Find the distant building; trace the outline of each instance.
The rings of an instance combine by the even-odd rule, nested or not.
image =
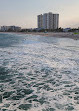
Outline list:
[[[16,31],[21,31],[21,27],[15,26],[1,26],[1,31],[4,32],[11,31],[18,32]]]
[[[38,15],[38,28],[42,28],[43,26],[43,18],[42,14],[40,15]]]
[[[1,32],[1,28],[0,26],[0,30]]]
[[[38,28],[49,29],[55,29],[59,28],[59,14],[54,14],[50,12],[51,13],[45,13],[42,15],[43,14],[39,15],[38,16]]]
[[[10,27],[8,26],[1,26],[1,31],[5,32],[6,30],[7,32]]]
[[[68,32],[72,29],[70,28],[67,28],[63,29],[63,32]]]

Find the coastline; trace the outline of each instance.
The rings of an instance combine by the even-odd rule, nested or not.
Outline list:
[[[48,33],[40,32],[0,32],[1,33],[10,33],[21,34],[25,34],[34,35],[38,35],[42,36],[51,37],[64,38],[70,38],[75,40],[79,40],[79,34],[75,34],[72,32],[46,32]]]
[[[55,32],[57,33],[53,32],[47,32],[49,33],[40,32],[33,32],[29,33],[29,32],[25,34],[37,35],[50,37],[65,38],[69,38],[77,40],[79,40],[79,34],[75,34],[72,32],[66,32],[68,33],[60,32]]]

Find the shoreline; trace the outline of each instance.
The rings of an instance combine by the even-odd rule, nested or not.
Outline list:
[[[44,33],[40,32],[34,32],[36,33],[33,32],[31,33],[27,33],[25,34],[37,35],[49,37],[53,37],[62,38],[68,38],[76,40],[79,40],[79,34],[75,34],[72,32],[68,32],[66,33],[62,32],[58,32],[54,33],[56,32],[50,32],[46,33],[42,32]]]
[[[36,35],[42,36],[51,37],[64,38],[70,38],[75,40],[79,40],[79,34],[75,34],[72,32],[46,32],[48,33],[40,32],[0,32],[1,33],[12,33],[19,34],[23,34]]]

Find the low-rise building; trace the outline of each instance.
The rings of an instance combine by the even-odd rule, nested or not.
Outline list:
[[[68,32],[72,29],[70,28],[67,28],[63,29],[63,32]]]
[[[21,31],[21,27],[15,26],[1,26],[1,31],[4,32],[11,31],[18,32],[16,31]]]

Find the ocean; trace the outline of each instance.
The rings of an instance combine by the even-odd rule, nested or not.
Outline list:
[[[79,111],[79,40],[75,40],[67,38],[46,37],[44,36],[35,35],[31,35],[8,33],[0,33],[0,111]]]

